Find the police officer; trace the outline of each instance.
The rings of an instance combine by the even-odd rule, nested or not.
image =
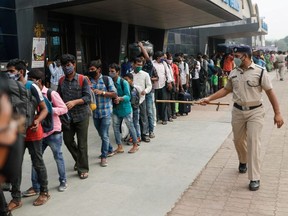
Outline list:
[[[207,104],[211,101],[225,96],[232,91],[233,95],[233,101],[234,103],[232,111],[232,125],[234,137],[234,142],[239,161],[239,173],[246,173],[247,169],[246,165],[248,162],[248,178],[250,181],[249,188],[252,192],[258,190],[260,186],[260,138],[264,122],[265,111],[262,102],[262,90],[264,90],[269,99],[274,111],[274,122],[279,129],[284,123],[283,119],[280,113],[279,105],[266,71],[261,67],[253,63],[251,59],[252,52],[250,47],[245,45],[240,45],[233,48],[236,68],[230,72],[226,86],[210,96],[201,100],[200,103],[203,105]]]

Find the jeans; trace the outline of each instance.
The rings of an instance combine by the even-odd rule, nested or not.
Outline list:
[[[140,124],[141,134],[142,136],[146,136],[149,132],[148,127],[148,120],[147,113],[146,102],[144,101],[139,105],[140,113],[140,122],[139,120]]]
[[[154,99],[154,94],[155,93],[151,92],[147,94],[146,94],[145,98],[146,104],[147,115],[148,119],[148,123],[149,133],[155,132],[154,131],[154,120],[155,122],[154,115],[154,111],[153,107]]]
[[[113,115],[112,119],[113,121],[113,129],[116,142],[117,145],[122,144],[121,139],[120,129],[122,121],[124,120],[125,124],[126,124],[129,130],[130,136],[132,137],[133,143],[137,143],[137,139],[136,130],[135,130],[132,118],[132,113],[131,113],[124,117],[120,117],[114,114]]]
[[[59,175],[59,183],[66,182],[66,178],[65,165],[63,156],[61,148],[62,146],[62,133],[58,133],[56,134],[52,134],[49,136],[43,139],[42,146],[42,153],[44,153],[44,152],[48,146],[51,148],[54,158],[55,162],[56,161],[58,173]],[[37,174],[35,170],[32,165],[32,173],[31,175],[32,185],[34,189],[34,190],[38,192],[40,190],[40,186],[38,182],[38,178]]]
[[[111,122],[111,116],[106,116],[102,118],[93,118],[94,124],[95,127],[98,133],[101,138],[102,142],[101,149],[101,158],[107,158],[108,151],[109,152],[113,152],[113,148],[110,142],[109,135],[109,129]]]
[[[42,153],[42,140],[37,140],[39,141],[30,141],[25,142],[25,147],[27,147],[32,161],[32,165],[35,169],[36,172],[38,176],[38,180],[40,185],[40,192],[48,192],[48,186],[47,171],[43,160]],[[12,190],[11,194],[13,198],[13,200],[17,201],[21,201],[21,193],[20,189],[22,173],[18,176],[18,178],[11,181],[12,186]]]
[[[66,146],[71,154],[77,165],[78,173],[82,173],[87,172],[89,171],[88,154],[88,150],[87,141],[89,121],[89,117],[87,117],[87,118],[79,122],[72,122],[70,126],[71,127],[69,131],[68,130],[63,131],[63,134],[64,142]],[[77,136],[77,145],[74,139],[75,133]]]
[[[133,119],[134,129],[135,127],[137,137],[140,137],[141,136],[141,132],[140,128],[139,119],[140,110],[139,108],[135,109],[133,107]]]

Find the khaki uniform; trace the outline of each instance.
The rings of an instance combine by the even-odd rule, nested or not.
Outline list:
[[[263,106],[261,106],[262,102],[262,90],[266,91],[273,88],[266,71],[264,69],[261,84],[259,83],[262,69],[261,67],[252,63],[248,70],[244,71],[240,68],[233,69],[230,74],[225,88],[233,92],[233,96],[234,106],[232,112],[232,125],[234,137],[234,142],[240,163],[248,163],[248,176],[249,180],[260,180],[260,157],[261,135],[264,122],[265,111]],[[236,109],[235,103],[238,105]]]

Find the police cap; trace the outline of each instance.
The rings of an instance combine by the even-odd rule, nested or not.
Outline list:
[[[251,50],[250,46],[246,45],[237,45],[239,46],[235,46],[233,49],[233,51],[234,53],[239,52],[243,53],[252,54],[252,50]]]

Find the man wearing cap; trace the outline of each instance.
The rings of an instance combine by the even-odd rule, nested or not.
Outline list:
[[[260,186],[260,158],[261,134],[264,122],[265,111],[262,102],[262,90],[265,91],[274,110],[274,123],[279,128],[284,124],[277,99],[266,71],[261,67],[255,64],[251,60],[252,51],[250,47],[245,45],[241,45],[234,47],[234,60],[237,67],[229,74],[227,85],[212,95],[201,100],[202,105],[208,104],[211,101],[225,96],[232,91],[233,95],[233,101],[234,103],[232,111],[232,126],[234,137],[234,142],[239,160],[239,173],[246,173],[247,169],[246,165],[248,162],[248,178],[250,181],[249,188],[252,192],[258,190]]]

